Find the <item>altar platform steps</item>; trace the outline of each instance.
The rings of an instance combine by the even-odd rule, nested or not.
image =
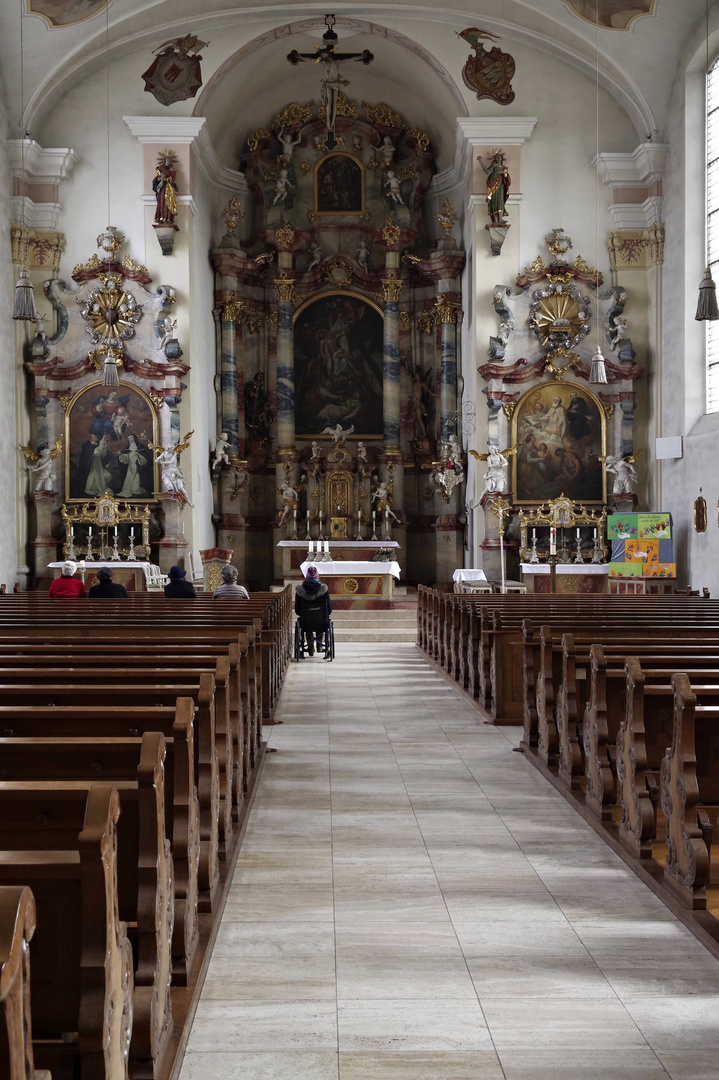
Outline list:
[[[333,609],[332,619],[334,625],[336,642],[409,642],[416,641],[417,634],[416,615],[416,598],[414,604],[405,600],[406,607],[399,608],[396,600],[394,610],[383,610]]]

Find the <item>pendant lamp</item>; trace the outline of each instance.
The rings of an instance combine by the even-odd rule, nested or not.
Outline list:
[[[12,316],[13,320],[37,322],[38,317],[34,300],[34,289],[26,267],[28,246],[27,231],[23,216],[22,226],[25,232],[23,259],[19,278],[16,284]],[[20,55],[21,75],[20,79],[21,101],[20,131],[21,137],[21,180],[25,184],[24,157],[24,144],[25,140],[24,123],[24,59],[23,36],[23,17],[22,6],[20,6]]]
[[[598,265],[599,247],[599,61],[598,38],[598,0],[595,0],[595,71],[596,93],[596,164],[595,187],[596,239],[596,261]],[[604,357],[601,350],[599,321],[597,318],[597,342],[590,366],[589,384],[604,384],[608,382]],[[599,281],[599,269],[596,273],[596,287],[598,293]]]
[[[698,302],[695,317],[695,321],[719,321],[719,305],[717,304],[716,285],[713,279],[707,249],[707,264],[704,276],[699,287]],[[705,10],[706,62],[706,68],[707,90],[708,90],[709,64],[709,0],[706,0]],[[708,229],[707,231],[706,245],[708,250]],[[707,119],[707,139],[708,137],[708,117]]]

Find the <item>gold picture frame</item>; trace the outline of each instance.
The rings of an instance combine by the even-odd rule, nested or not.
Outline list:
[[[313,173],[314,207],[314,213],[318,216],[360,216],[365,212],[366,200],[366,175],[364,163],[355,155],[346,151],[334,150],[324,155],[315,165]],[[320,190],[320,175],[330,162],[339,159],[347,159],[357,167],[360,180],[360,205],[349,208],[321,209],[323,194]]]
[[[511,444],[519,449],[512,459],[511,480],[513,503],[520,505],[546,504],[562,496],[586,505],[605,505],[607,498],[607,477],[601,459],[606,456],[607,434],[607,417],[603,402],[584,385],[557,379],[535,385],[520,398],[512,412],[511,423]]]

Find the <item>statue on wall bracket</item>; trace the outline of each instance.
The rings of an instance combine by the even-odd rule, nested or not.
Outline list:
[[[177,165],[176,155],[169,149],[165,149],[159,156],[152,185],[156,200],[156,208],[153,225],[163,255],[170,255],[173,249],[175,232],[179,231],[176,220],[178,205],[177,196],[179,188],[176,181]]]
[[[492,149],[489,162],[486,166],[482,155],[478,155],[477,160],[486,176],[486,195],[487,211],[491,221],[485,227],[489,235],[492,255],[499,256],[510,225],[506,220],[508,216],[507,203],[511,182],[505,155],[501,147]]]
[[[509,105],[515,99],[515,93],[511,85],[516,67],[513,57],[496,46],[486,49],[483,44],[483,40],[495,41],[499,40],[498,36],[474,26],[463,31],[457,35],[467,41],[475,51],[474,57],[470,54],[462,72],[463,80],[468,87],[476,93],[478,100],[487,97],[502,105]]]

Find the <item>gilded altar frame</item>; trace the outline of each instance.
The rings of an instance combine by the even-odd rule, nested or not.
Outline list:
[[[592,505],[606,505],[607,497],[607,480],[606,471],[601,465],[601,458],[605,457],[607,452],[607,408],[602,400],[584,385],[573,383],[558,379],[537,384],[522,395],[512,413],[511,426],[511,444],[518,448],[512,459],[511,484],[514,504],[519,505],[533,506],[550,504],[553,500],[538,492],[535,498],[520,498],[518,482],[519,460],[521,449],[519,445],[520,433],[520,426],[530,399],[538,395],[542,397],[559,396],[562,400],[573,392],[589,399],[594,404],[599,418],[600,428],[599,442],[592,451],[588,451],[587,457],[596,457],[601,469],[601,498],[578,498],[577,503]]]
[[[61,512],[66,531],[66,537],[70,536],[70,528],[78,524],[94,525],[100,529],[114,527],[121,525],[137,526],[141,529],[142,543],[135,546],[136,555],[149,559],[151,553],[149,530],[151,511],[148,505],[141,506],[138,501],[118,500],[106,492],[102,497],[75,503],[69,506],[62,505]],[[63,557],[68,558],[69,545],[67,538],[63,547]]]
[[[71,496],[72,472],[72,449],[77,440],[73,441],[73,411],[78,403],[84,396],[98,390],[107,396],[114,390],[119,395],[129,392],[138,395],[146,406],[152,419],[152,434],[145,432],[143,441],[150,441],[157,446],[160,442],[158,410],[151,398],[139,387],[132,383],[121,382],[116,386],[103,386],[102,380],[96,380],[81,387],[70,400],[65,413],[64,438],[65,455],[64,462],[65,502],[69,504],[87,503],[91,497],[86,494],[79,496]],[[152,454],[152,471],[153,490],[147,495],[121,500],[130,503],[148,503],[160,489],[160,481],[159,468]],[[140,436],[141,432],[129,431],[128,434]],[[115,495],[111,492],[106,494]]]
[[[606,540],[607,507],[588,510],[585,504],[571,500],[562,495],[558,498],[533,509],[520,508],[519,513],[520,538],[519,561],[527,563],[531,549],[527,542],[527,532],[529,528],[560,529],[568,528],[575,529],[582,526],[596,528],[598,543],[605,563],[609,552]]]

